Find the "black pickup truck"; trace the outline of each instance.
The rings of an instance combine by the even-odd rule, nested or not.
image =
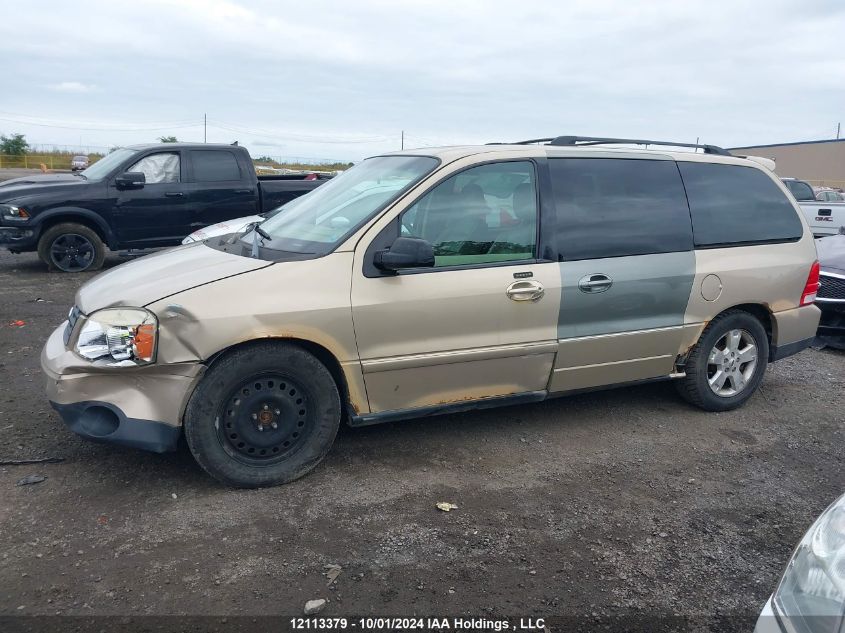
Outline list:
[[[0,182],[0,245],[15,253],[36,251],[49,268],[69,272],[98,269],[102,265],[106,246],[113,250],[154,248],[179,244],[185,236],[202,227],[229,219],[266,212],[314,189],[325,181],[325,176],[314,174],[257,176],[247,149],[233,145],[169,143],[132,146],[115,150],[83,171],[71,174],[49,174],[26,177]]]

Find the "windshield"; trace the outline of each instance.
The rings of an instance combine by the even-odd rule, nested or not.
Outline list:
[[[363,223],[436,168],[438,160],[430,157],[410,156],[389,156],[369,158],[306,195],[286,205],[284,213],[279,213],[262,223],[261,227],[271,238],[263,245],[269,249],[304,254],[324,254],[329,252]],[[241,240],[251,243],[254,237],[250,231]]]
[[[107,176],[117,166],[131,156],[138,152],[135,150],[122,148],[114,151],[102,158],[81,172],[83,176],[92,181],[100,180]]]

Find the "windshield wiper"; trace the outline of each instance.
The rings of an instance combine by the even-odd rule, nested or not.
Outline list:
[[[255,234],[253,241],[251,255],[254,258],[259,258],[259,246],[258,239],[259,235],[263,239],[272,240],[272,236],[258,226],[263,222],[263,220],[250,223],[245,227],[245,233],[248,233],[253,230]]]

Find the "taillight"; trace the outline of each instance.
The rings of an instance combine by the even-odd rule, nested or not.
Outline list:
[[[816,295],[820,285],[820,266],[818,261],[815,261],[811,268],[805,287],[802,293],[800,306],[804,306],[812,304],[816,299]]]

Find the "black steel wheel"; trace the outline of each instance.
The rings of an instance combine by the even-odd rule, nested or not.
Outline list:
[[[282,461],[303,443],[314,427],[314,416],[309,415],[310,399],[306,391],[294,378],[277,373],[267,373],[246,379],[232,391],[222,405],[218,414],[220,422],[217,426],[217,433],[225,451],[233,458],[246,464],[262,466]]]
[[[281,484],[301,477],[316,467],[330,449],[340,424],[341,406],[338,386],[328,369],[314,356],[294,343],[268,341],[249,344],[226,353],[212,364],[190,398],[184,417],[185,439],[199,465],[217,479],[229,485],[251,488]]]

